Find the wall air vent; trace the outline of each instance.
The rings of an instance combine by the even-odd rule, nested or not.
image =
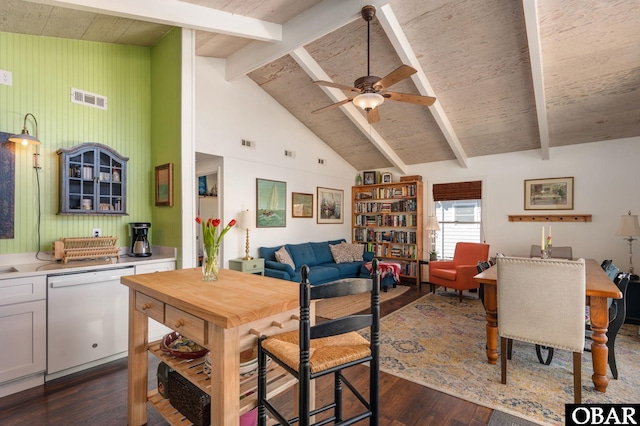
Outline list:
[[[74,88],[71,88],[71,102],[105,110],[107,110],[107,97],[78,89]]]
[[[256,148],[256,144],[255,142],[244,139],[241,140],[241,145],[246,148],[254,149]]]
[[[284,153],[285,157],[294,158],[295,158],[295,151],[285,150]]]
[[[326,160],[324,159],[318,158],[318,164],[321,165],[326,165]]]

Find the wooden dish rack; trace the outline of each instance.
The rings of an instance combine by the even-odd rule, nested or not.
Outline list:
[[[89,237],[85,238],[63,238],[53,243],[54,258],[62,261],[66,264],[69,260],[73,260],[91,258],[103,258],[118,257],[120,249],[115,244],[119,237]]]

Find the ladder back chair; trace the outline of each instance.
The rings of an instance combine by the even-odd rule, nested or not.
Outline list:
[[[313,424],[334,424],[349,425],[369,418],[369,425],[379,425],[379,400],[380,276],[378,269],[378,260],[374,258],[371,279],[352,279],[312,286],[309,281],[309,268],[304,264],[301,270],[300,297],[300,329],[267,337],[263,336],[258,339],[258,425],[266,425],[267,413],[281,424],[288,425],[296,423],[302,426],[309,426],[312,417],[320,414],[324,418]],[[287,419],[275,405],[267,399],[267,377],[266,373],[267,357],[281,366],[298,380],[298,415]],[[311,326],[310,315],[311,301],[364,293],[371,293],[370,313],[348,315]],[[327,374],[334,374],[334,400],[319,408],[311,409],[311,381]],[[369,363],[369,391],[368,399],[343,375],[343,369],[363,363]],[[363,405],[364,410],[347,419],[343,418],[343,383]],[[356,331],[369,328],[369,341]]]

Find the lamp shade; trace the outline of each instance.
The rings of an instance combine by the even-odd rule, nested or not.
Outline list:
[[[38,138],[38,124],[36,119],[34,115],[30,113],[27,113],[24,118],[23,128],[21,134],[15,134],[10,136],[8,140],[14,143],[19,143],[25,146],[31,144],[36,145],[40,145],[41,143]],[[31,116],[35,125],[35,137],[30,135],[27,129],[27,117]]]
[[[427,222],[427,226],[424,230],[431,231],[439,231],[440,227],[436,216],[428,216]]]
[[[239,228],[243,229],[247,229],[251,228],[252,221],[251,220],[251,215],[250,211],[247,209],[240,212],[239,218],[238,223],[239,221]]]
[[[367,111],[375,108],[380,105],[384,102],[384,97],[377,93],[363,93],[353,98],[353,104]]]
[[[640,236],[640,226],[638,222],[638,215],[632,215],[630,211],[627,215],[622,215],[620,224],[618,229],[616,233],[617,236]]]
[[[18,135],[18,134],[11,135],[8,140],[11,142],[15,143],[19,143],[23,145],[24,146],[31,144],[38,145],[42,143],[36,138],[28,134],[27,130],[23,130],[22,134]]]

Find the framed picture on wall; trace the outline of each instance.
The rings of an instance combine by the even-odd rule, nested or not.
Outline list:
[[[256,181],[256,227],[260,228],[271,227],[286,227],[286,182],[276,181],[257,178]]]
[[[562,178],[530,179],[524,181],[525,189],[524,206],[525,210],[573,210],[574,206],[573,197],[573,189],[574,177],[564,177]]]
[[[317,216],[317,224],[340,224],[344,223],[343,213],[344,197],[344,191],[335,189],[317,187],[317,203],[318,207]]]
[[[296,192],[292,192],[292,217],[297,218],[313,218],[313,194],[300,193]]]
[[[173,206],[173,163],[168,163],[155,167],[155,206]]]
[[[392,173],[388,173],[388,172],[382,174],[382,183],[392,183]]]

